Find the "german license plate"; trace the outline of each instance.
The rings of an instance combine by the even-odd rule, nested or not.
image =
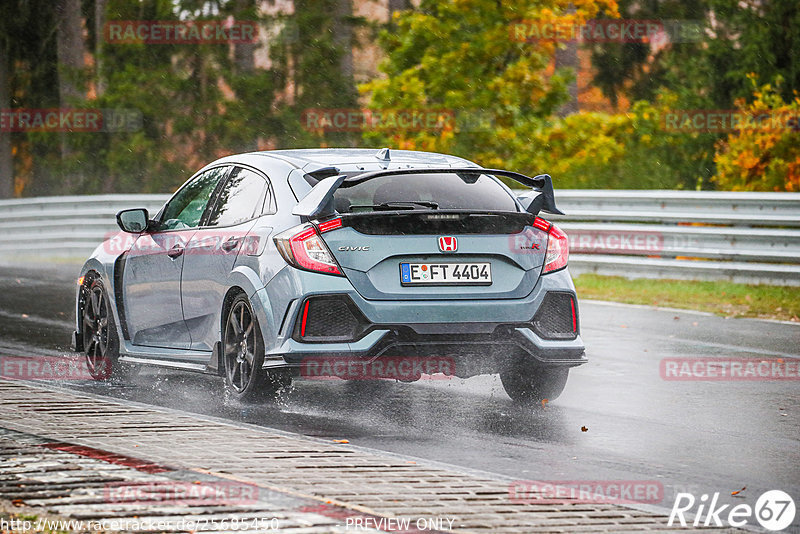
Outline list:
[[[400,278],[402,286],[427,285],[488,285],[492,284],[491,265],[488,261],[478,263],[400,263]]]

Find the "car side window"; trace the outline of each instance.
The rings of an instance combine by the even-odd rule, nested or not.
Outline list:
[[[268,178],[267,183],[267,187],[264,195],[260,214],[272,214],[277,213],[277,205],[275,196],[273,192],[272,185]]]
[[[231,226],[244,222],[262,214],[262,206],[264,206],[265,194],[270,191],[267,182],[259,173],[237,166],[220,191],[216,203],[210,214],[206,226]]]
[[[230,165],[211,169],[198,175],[177,192],[164,208],[157,231],[193,228],[198,226],[213,193],[219,182],[227,175],[231,168]]]

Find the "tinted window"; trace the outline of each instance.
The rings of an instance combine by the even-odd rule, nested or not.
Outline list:
[[[378,177],[353,186],[345,182],[335,193],[336,208],[338,212],[373,210],[369,206],[379,205],[384,203],[407,202],[435,203],[439,209],[451,209],[487,211],[517,211],[516,203],[509,193],[492,177],[482,174],[459,175],[455,174],[422,174],[414,174]],[[422,209],[427,209],[422,205],[417,205]]]
[[[211,169],[199,175],[193,179],[177,192],[165,207],[160,220],[159,230],[167,230],[197,227],[213,192],[219,182],[229,172],[230,166]]]
[[[264,194],[267,187],[267,182],[263,177],[256,173],[247,169],[237,167],[235,171],[222,188],[215,206],[210,215],[207,226],[231,226],[249,220],[262,213],[262,207],[264,203]]]

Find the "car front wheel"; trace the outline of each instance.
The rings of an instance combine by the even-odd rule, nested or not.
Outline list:
[[[84,288],[81,332],[85,358],[88,373],[95,380],[103,380],[112,379],[119,382],[126,382],[135,377],[140,368],[119,362],[119,340],[107,294],[101,279],[97,276],[90,280]]]

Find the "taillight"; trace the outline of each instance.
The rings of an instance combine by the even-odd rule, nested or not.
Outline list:
[[[545,221],[537,217],[533,226],[547,231],[549,237],[547,247],[543,274],[559,270],[567,266],[569,253],[569,245],[567,235],[556,226]],[[537,225],[540,220],[543,224]]]
[[[277,248],[282,257],[291,265],[297,268],[328,274],[344,276],[333,256],[321,238],[322,233],[341,227],[341,219],[334,219],[320,224],[316,227],[312,224],[306,224],[284,231],[273,238]]]

